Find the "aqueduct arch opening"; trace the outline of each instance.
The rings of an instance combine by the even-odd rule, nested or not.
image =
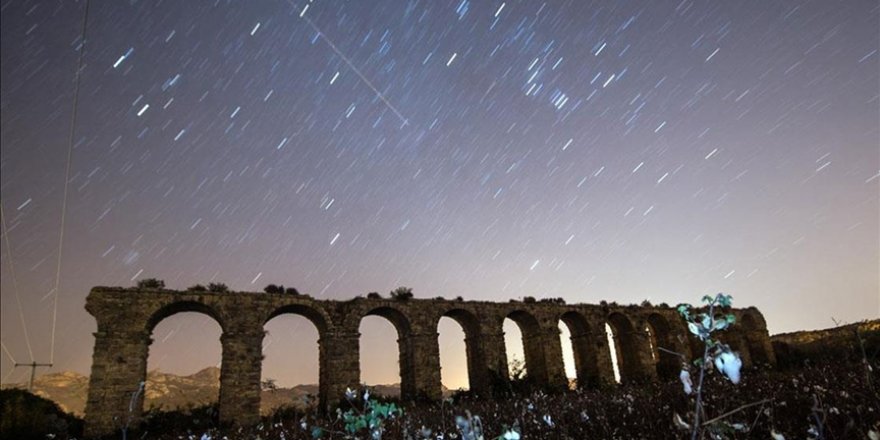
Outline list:
[[[465,336],[464,341],[467,373],[469,389],[479,394],[484,393],[488,391],[488,379],[482,370],[485,369],[486,361],[481,342],[480,333],[480,325],[478,319],[474,314],[467,310],[458,308],[454,308],[445,312],[442,317],[451,319],[458,323],[462,330]]]
[[[624,313],[616,312],[610,314],[607,321],[612,329],[615,344],[612,348],[616,350],[618,367],[622,382],[629,382],[638,381],[652,375],[648,367],[652,363],[644,361],[651,357],[649,344],[644,344],[646,337],[643,332],[637,330],[632,321]]]
[[[589,323],[583,315],[575,311],[569,311],[561,315],[560,320],[565,324],[569,331],[575,367],[577,383],[578,388],[583,388],[595,386],[600,383],[600,376],[597,352],[596,338]]]
[[[647,328],[649,332],[650,341],[652,349],[652,358],[655,365],[657,375],[662,379],[677,378],[683,360],[670,352],[678,352],[683,351],[672,337],[669,324],[666,318],[661,315],[656,313],[651,313],[647,319]]]
[[[157,322],[152,328],[147,351],[148,355],[145,365],[144,388],[140,398],[143,410],[148,411],[152,409],[167,410],[175,409],[170,402],[185,400],[195,406],[217,404],[219,397],[219,370],[222,358],[222,328],[217,320],[205,313],[192,311],[180,311],[168,315]],[[195,391],[184,388],[170,387],[164,382],[166,373],[187,376],[193,375],[202,381],[209,381],[211,387]],[[186,357],[180,357],[180,353],[187,353]]]
[[[129,414],[129,404],[145,377],[152,329],[160,320],[180,312],[199,312],[214,318],[222,329],[222,355],[219,401],[220,420],[224,423],[251,424],[259,420],[264,325],[272,318],[290,313],[306,317],[318,329],[319,397],[322,408],[330,408],[339,402],[347,388],[360,386],[359,338],[358,327],[364,316],[380,316],[391,321],[398,333],[399,364],[403,399],[442,397],[437,326],[441,317],[447,316],[459,322],[465,334],[469,382],[472,391],[488,392],[493,377],[506,377],[507,369],[502,322],[509,316],[522,329],[528,375],[538,384],[560,389],[566,385],[559,326],[561,320],[569,330],[580,387],[613,382],[610,349],[619,352],[624,381],[655,378],[660,364],[653,364],[648,333],[641,330],[650,325],[659,344],[666,343],[686,352],[691,336],[673,308],[578,304],[568,305],[552,302],[517,302],[499,303],[451,300],[359,298],[347,301],[318,300],[308,296],[273,293],[192,292],[95,287],[87,298],[86,309],[98,320],[86,412],[86,436],[93,437],[115,432],[119,421],[131,417],[136,425],[139,414]],[[772,364],[774,358],[763,318],[756,309],[733,311],[745,321],[741,332],[730,332],[747,340],[751,354]],[[614,328],[616,342],[609,348],[604,329],[606,322]]]
[[[268,316],[263,326],[265,333],[262,346],[261,375],[261,391],[269,391],[269,395],[261,392],[260,406],[262,413],[278,405],[278,397],[274,395],[274,389],[304,384],[320,383],[321,366],[320,359],[320,341],[327,328],[326,318],[313,308],[297,304],[279,307]],[[292,359],[287,355],[297,353]],[[286,363],[278,360],[286,357]],[[293,376],[293,370],[300,374]],[[268,398],[268,402],[264,401],[264,397]]]

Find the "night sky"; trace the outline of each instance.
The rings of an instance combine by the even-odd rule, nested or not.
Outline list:
[[[259,291],[268,283],[284,284],[319,298],[341,299],[409,285],[417,296],[506,301],[525,296],[565,298],[569,302],[691,302],[720,290],[734,296],[734,306],[758,306],[772,333],[825,327],[880,316],[880,98],[880,12],[876,1],[675,1],[671,2],[501,1],[93,1],[90,7],[72,154],[58,292],[55,288],[75,72],[82,43],[83,1],[5,1],[2,5],[2,201],[5,224],[2,252],[2,377],[20,382],[28,371],[12,369],[12,362],[55,360],[55,369],[88,373],[96,324],[82,306],[92,285],[128,286],[145,277],[162,278],[171,289],[219,280],[236,290]],[[188,373],[219,362],[219,326],[204,316],[172,316],[156,328],[149,368]],[[317,331],[302,317],[283,317],[267,325],[271,376],[290,384],[317,380]],[[379,317],[364,322],[364,375],[378,382],[397,381],[393,328]],[[441,324],[441,347],[463,351],[460,327]],[[54,296],[58,295],[56,353],[51,353]],[[448,379],[462,359],[444,360],[444,381]],[[21,316],[27,325],[31,350],[23,335]]]

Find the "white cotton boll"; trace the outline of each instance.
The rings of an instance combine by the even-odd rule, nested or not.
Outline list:
[[[771,436],[773,440],[785,440],[785,438],[784,436],[773,429],[772,431],[771,429]]]
[[[693,384],[690,375],[688,371],[683,368],[680,373],[680,379],[683,385],[685,394],[690,395],[693,391]]]
[[[740,380],[740,370],[742,366],[742,361],[735,352],[725,351],[715,357],[715,365],[717,369],[727,376],[729,380],[735,384],[738,384]]]
[[[675,426],[683,430],[690,430],[691,426],[683,420],[681,416],[677,413],[675,413],[673,419]]]
[[[519,433],[513,430],[509,430],[503,434],[502,438],[505,440],[520,440],[520,437],[521,438]]]

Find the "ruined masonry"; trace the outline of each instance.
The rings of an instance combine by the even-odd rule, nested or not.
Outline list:
[[[493,380],[507,377],[508,370],[502,326],[506,317],[516,322],[522,331],[527,375],[537,383],[560,388],[567,386],[558,322],[563,321],[570,331],[579,387],[615,382],[605,324],[611,325],[622,383],[677,376],[681,363],[677,357],[655,349],[662,346],[691,358],[692,350],[698,350],[701,343],[690,335],[675,309],[667,307],[508,302],[502,303],[432,299],[391,300],[359,298],[347,301],[317,300],[308,296],[259,293],[223,293],[95,287],[88,295],[86,309],[98,320],[85,416],[87,438],[113,433],[131,419],[130,426],[136,426],[144,405],[142,393],[129,412],[131,400],[146,377],[147,361],[153,328],[163,319],[180,312],[201,312],[215,319],[221,328],[222,359],[218,413],[222,422],[246,425],[259,421],[262,344],[265,323],[277,316],[293,312],[312,321],[319,333],[319,398],[322,408],[330,408],[342,398],[347,387],[355,388],[360,384],[359,327],[362,317],[376,315],[386,318],[397,328],[402,399],[440,399],[441,381],[437,327],[441,317],[451,317],[464,329],[470,389],[477,393],[488,393]],[[759,363],[776,364],[764,318],[756,308],[733,310],[739,322],[722,339],[740,353],[746,367]]]

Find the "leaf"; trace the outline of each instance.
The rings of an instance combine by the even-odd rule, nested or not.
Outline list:
[[[322,437],[323,435],[323,429],[319,427],[315,427],[311,432],[311,435],[313,439],[318,439]]]
[[[689,331],[693,334],[699,336],[700,334],[700,328],[694,323],[689,321],[688,325]]]
[[[701,323],[702,327],[708,331],[711,331],[712,327],[712,319],[709,315],[705,314],[704,313],[703,318]]]
[[[691,316],[690,315],[689,311],[690,305],[686,304],[679,304],[677,308],[678,313],[684,318],[687,319]]]
[[[713,330],[723,330],[727,328],[728,326],[728,321],[726,320],[718,320],[717,322],[716,320],[714,325]]]
[[[726,317],[727,322],[731,325],[735,324],[736,323],[736,319],[735,315],[731,314],[728,314]]]
[[[709,295],[705,295],[702,299],[702,301],[708,304],[710,304],[714,302],[715,300],[716,299]]]

